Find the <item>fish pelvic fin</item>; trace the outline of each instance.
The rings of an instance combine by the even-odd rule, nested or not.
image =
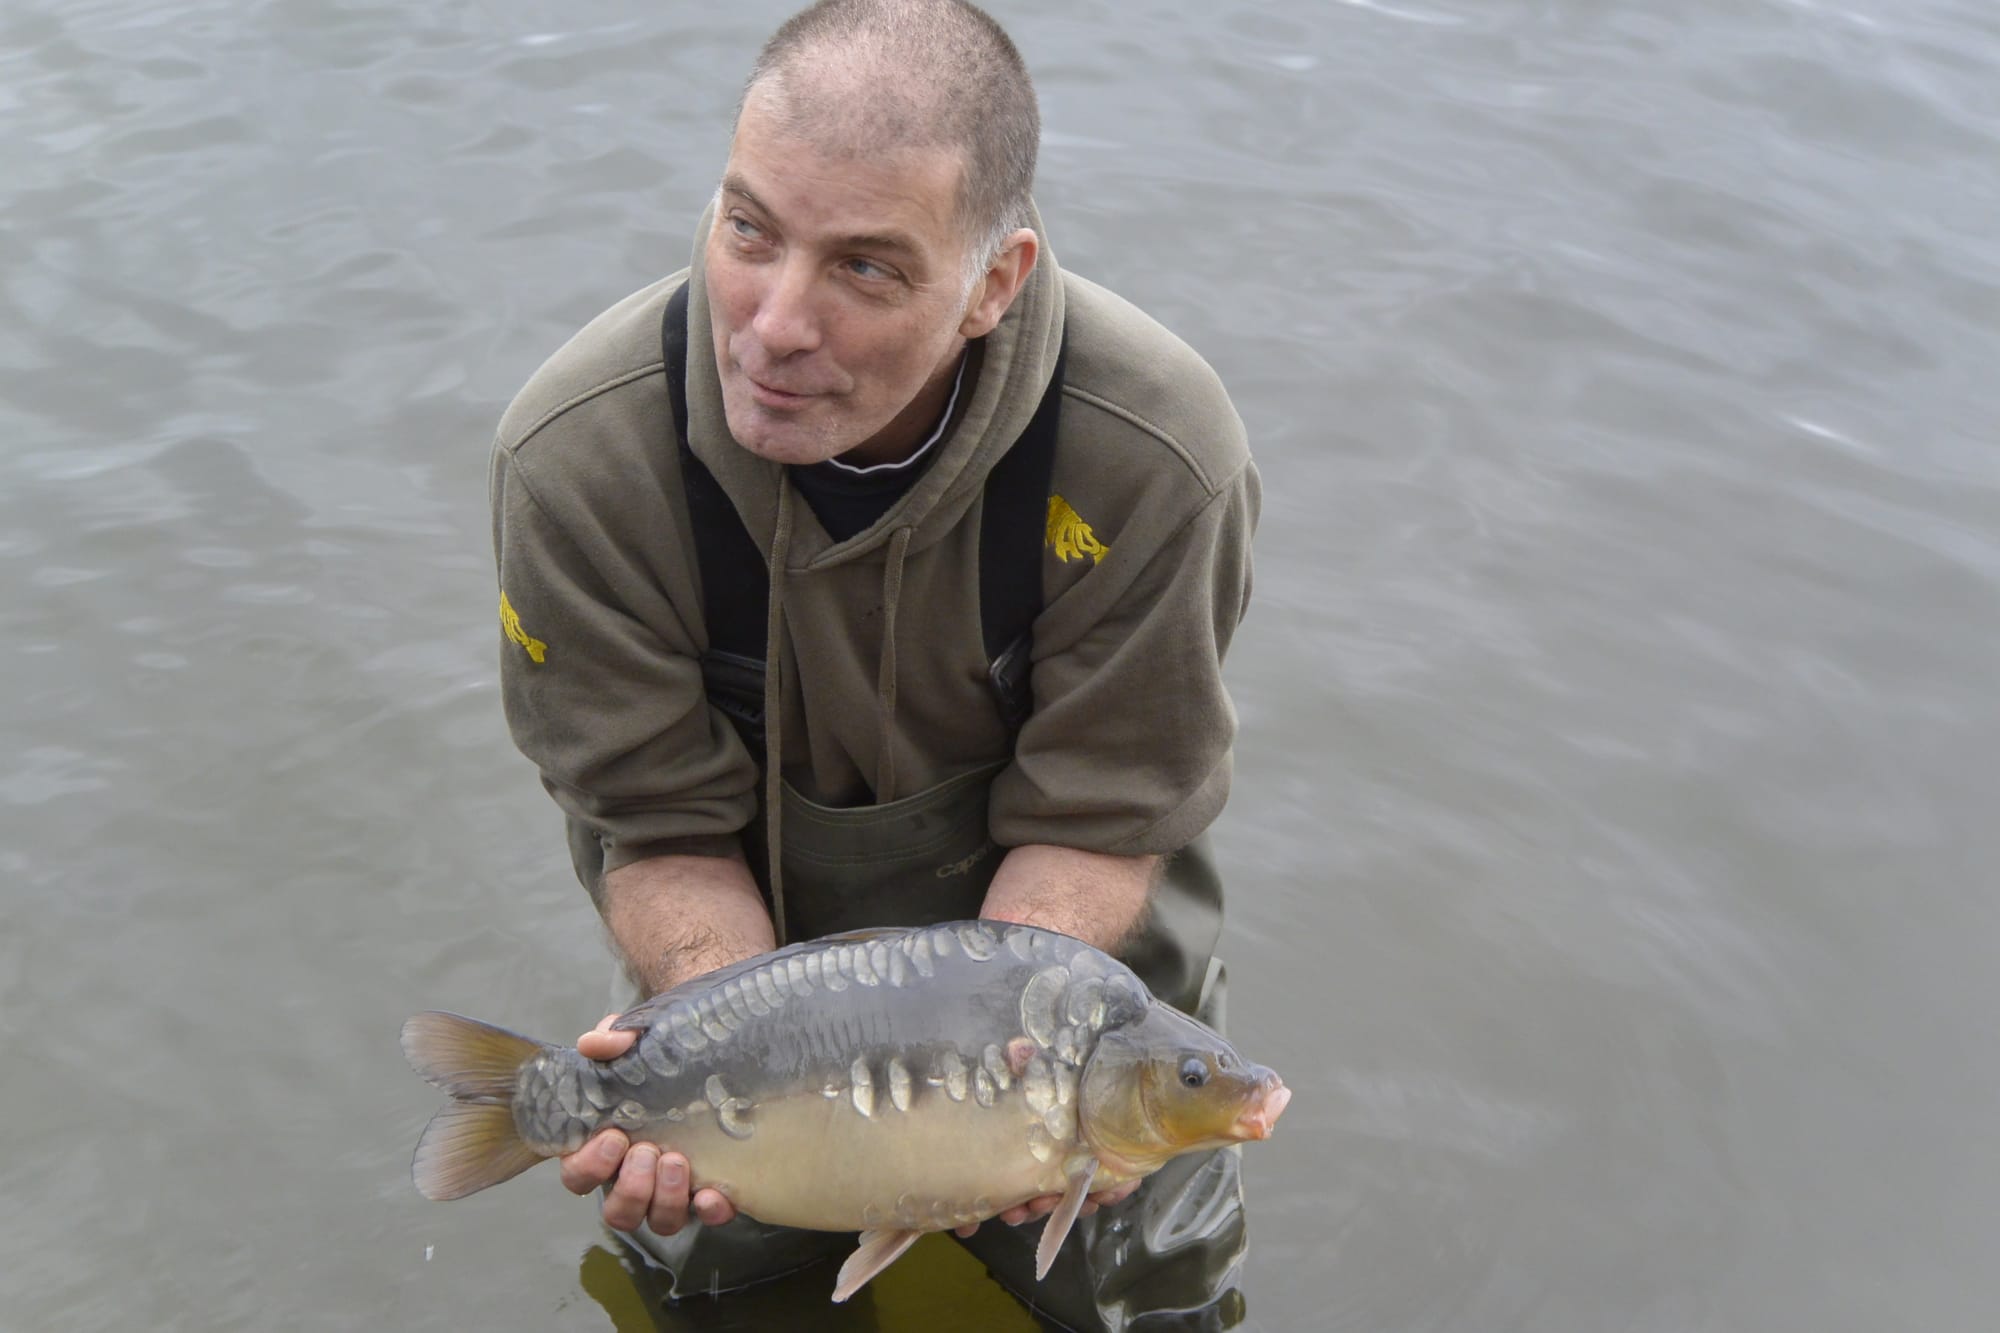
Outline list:
[[[844,1262],[839,1272],[832,1300],[837,1303],[846,1301],[869,1281],[896,1261],[923,1233],[917,1230],[878,1229],[861,1232],[858,1247]]]
[[[455,1098],[434,1116],[419,1139],[412,1165],[413,1180],[420,1193],[432,1200],[457,1199],[511,1178],[541,1160],[542,1155],[522,1141],[514,1119],[513,1103],[520,1066],[544,1050],[540,1043],[505,1030],[458,1015],[434,1011],[416,1015],[405,1023],[400,1041],[407,1060],[420,1075]]]
[[[1079,1215],[1099,1166],[1098,1158],[1092,1157],[1083,1162],[1071,1175],[1066,1189],[1057,1206],[1046,1220],[1036,1253],[1036,1277],[1038,1281],[1045,1279],[1053,1265],[1057,1254]]]

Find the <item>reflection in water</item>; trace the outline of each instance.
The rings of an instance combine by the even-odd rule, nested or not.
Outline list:
[[[1097,1276],[1096,1296],[1112,1327],[1142,1333],[1219,1333],[1242,1324],[1248,1307],[1237,1281],[1244,1249],[1237,1179],[1241,1154],[1234,1148],[1173,1161],[1150,1183],[1159,1185],[1078,1223],[1045,1284],[1032,1278],[1031,1249],[989,1228],[965,1243],[943,1233],[929,1235],[842,1305],[829,1301],[838,1262],[825,1260],[739,1291],[674,1298],[670,1275],[612,1235],[585,1255],[580,1276],[585,1289],[611,1316],[616,1327],[691,1333],[805,1327],[837,1333],[900,1333],[967,1328],[1003,1333],[1067,1327],[1037,1307],[1036,1294],[1089,1290],[1086,1272]],[[1188,1302],[1206,1301],[1219,1284],[1228,1289],[1203,1308],[1178,1308]]]
[[[690,1332],[805,1327],[859,1333],[912,1333],[939,1329],[1032,1330],[1088,1320],[1093,1300],[1112,1333],[1220,1333],[1244,1322],[1247,1304],[1238,1282],[1245,1248],[1239,1187],[1241,1152],[1234,1147],[1172,1160],[1137,1195],[1078,1222],[1045,1283],[1032,1277],[1033,1227],[1014,1233],[993,1222],[963,1243],[944,1233],[930,1234],[842,1306],[829,1302],[837,1264],[823,1261],[741,1291],[673,1300],[670,1276],[614,1236],[584,1256],[582,1283],[618,1326]]]
[[[941,1233],[927,1237],[843,1305],[829,1301],[837,1265],[825,1262],[755,1287],[717,1297],[697,1296],[674,1301],[664,1271],[638,1260],[627,1246],[612,1238],[586,1252],[578,1276],[585,1291],[606,1311],[619,1333],[727,1333],[810,1327],[817,1333],[928,1333],[957,1328],[1026,1333],[1052,1327],[1031,1315],[988,1278],[977,1260]]]

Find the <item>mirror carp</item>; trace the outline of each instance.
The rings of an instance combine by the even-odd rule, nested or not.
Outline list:
[[[1088,1194],[1148,1175],[1179,1154],[1269,1137],[1291,1094],[1273,1071],[1245,1061],[1222,1036],[1155,998],[1131,970],[1104,952],[1058,932],[996,922],[970,921],[844,934],[789,946],[698,977],[623,1014],[613,1027],[641,1034],[629,1053],[606,1064],[457,1015],[428,1011],[405,1023],[401,1044],[414,1069],[454,1098],[431,1119],[414,1152],[413,1181],[427,1199],[457,1199],[511,1178],[544,1158],[571,1153],[606,1125],[687,1156],[694,1188],[715,1187],[741,1211],[769,1224],[864,1234],[838,1276],[834,1300],[843,1302],[924,1233],[982,1221],[1031,1198],[1060,1193],[1037,1248],[1037,1277],[1045,1277]]]

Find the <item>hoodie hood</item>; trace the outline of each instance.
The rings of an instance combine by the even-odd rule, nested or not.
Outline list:
[[[909,551],[919,553],[945,536],[979,498],[991,469],[1028,425],[1053,373],[1062,338],[1064,319],[1063,283],[1037,211],[1030,220],[1041,246],[1035,267],[1000,323],[970,352],[977,378],[967,387],[957,420],[935,447],[940,455],[879,522],[844,542],[832,542],[814,523],[801,524],[788,541],[787,568],[797,572],[816,571],[868,555],[888,544],[897,531],[910,528]],[[689,445],[731,499],[759,550],[771,551],[785,467],[752,454],[733,439],[727,426],[714,349],[705,282],[705,244],[713,218],[712,204],[697,227],[690,268],[687,394]]]

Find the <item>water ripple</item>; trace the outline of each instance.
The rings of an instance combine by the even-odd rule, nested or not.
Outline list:
[[[1302,1128],[1244,1156],[1253,1184],[1250,1319],[1269,1328],[1982,1327],[1997,1299],[1982,1245],[2000,1185],[1980,1108],[1994,1104],[1991,756],[2000,748],[2000,383],[2000,15],[1980,0],[1372,1],[1127,7],[1091,0],[1008,15],[1036,75],[1046,124],[1038,189],[1056,253],[1162,319],[1217,365],[1250,429],[1267,485],[1255,603],[1229,664],[1242,727],[1228,818],[1233,1025],[1295,1078]],[[404,1012],[453,996],[556,1032],[603,1003],[601,942],[532,769],[511,751],[496,693],[484,453],[506,398],[585,318],[685,260],[750,52],[786,6],[572,10],[533,0],[476,6],[27,0],[0,15],[0,529],[6,656],[0,987],[14,1022],[79,1034],[50,1058],[65,1079],[125,1071],[100,1105],[5,1097],[26,1167],[9,1169],[0,1302],[36,1326],[114,1326],[185,1308],[239,1324],[272,1307],[420,1329],[570,1319],[575,1264],[533,1261],[575,1216],[523,1186],[481,1249],[530,1257],[497,1283],[465,1273],[369,1296],[440,1225],[396,1184],[380,1108],[424,1106],[384,1039]],[[231,1132],[268,1167],[247,1190],[218,1161],[215,1087],[261,1115]],[[123,1134],[138,1120],[118,1206],[102,1155],[56,1153],[59,1136]],[[301,1197],[322,1199],[320,1263],[297,1265],[285,1223]],[[87,1261],[109,1239],[134,1257],[113,1285]]]

